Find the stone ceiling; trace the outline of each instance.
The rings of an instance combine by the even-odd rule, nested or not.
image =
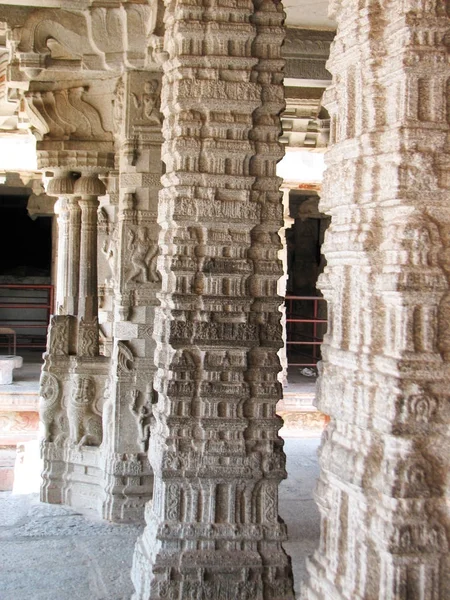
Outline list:
[[[284,9],[287,15],[286,24],[290,27],[296,27],[327,30],[335,30],[336,26],[335,22],[327,16],[329,0],[285,0],[284,5]]]

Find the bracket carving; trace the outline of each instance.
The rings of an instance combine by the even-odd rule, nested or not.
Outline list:
[[[53,139],[69,139],[107,141],[112,140],[112,134],[104,129],[99,109],[90,103],[86,97],[88,87],[78,86],[71,88],[56,90],[26,92],[24,96],[26,100],[26,111],[31,123],[41,135]]]

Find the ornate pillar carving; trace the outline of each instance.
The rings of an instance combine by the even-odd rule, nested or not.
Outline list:
[[[110,360],[98,353],[97,232],[97,218],[98,196],[105,193],[105,188],[98,178],[97,173],[104,173],[114,166],[112,135],[104,126],[104,118],[95,93],[96,83],[64,89],[49,90],[45,83],[34,83],[25,95],[29,115],[36,130],[37,142],[38,168],[55,173],[48,186],[48,194],[65,197],[61,204],[62,234],[59,247],[59,314],[52,316],[49,327],[47,349],[41,378],[40,409],[44,430],[42,453],[44,466],[41,499],[53,503],[64,503],[81,508],[97,508],[100,512],[103,499],[102,483],[103,477],[101,445],[103,441],[102,415]]]
[[[79,508],[89,504],[108,520],[142,520],[145,502],[151,498],[152,474],[146,454],[152,408],[155,341],[152,337],[155,305],[161,279],[156,268],[158,249],[157,204],[161,173],[160,62],[166,58],[162,46],[162,2],[136,1],[104,6],[87,6],[81,11],[55,10],[46,7],[22,8],[11,17],[9,38],[11,57],[8,85],[20,89],[20,119],[36,134],[39,168],[57,173],[74,172],[81,176],[61,208],[70,239],[71,232],[80,236],[76,245],[63,238],[69,248],[77,248],[77,257],[61,252],[65,264],[61,265],[66,301],[61,314],[52,317],[42,381],[42,416],[45,426],[43,499],[50,502],[66,502]],[[93,173],[108,174],[108,194],[96,200],[105,190]],[[97,229],[100,233],[99,256],[96,256]]]
[[[449,498],[448,475],[450,471],[448,393],[450,374],[448,358],[448,325],[450,213],[448,206],[449,123],[448,82],[450,78],[447,35],[450,25],[449,13],[442,2],[332,2],[339,28],[328,66],[334,77],[325,102],[332,116],[332,137],[320,206],[332,218],[325,245],[327,265],[320,284],[329,306],[329,327],[322,351],[323,361],[318,387],[318,408],[332,417],[320,449],[321,472],[316,495],[321,515],[321,537],[319,549],[308,563],[309,580],[302,596],[305,600],[387,600],[443,600],[449,597]]]
[[[160,286],[160,276],[157,270],[158,242],[157,205],[162,171],[161,154],[160,74],[157,65],[152,64],[148,70],[137,70],[124,73],[117,82],[112,106],[115,138],[117,174],[117,201],[114,207],[109,244],[106,248],[113,268],[111,282],[113,301],[113,341],[110,380],[110,398],[107,403],[108,427],[104,446],[110,458],[105,464],[105,489],[110,491],[102,509],[104,518],[116,520],[143,520],[145,503],[152,497],[153,475],[147,456],[152,410],[155,343],[153,337],[154,311]]]
[[[150,438],[149,458],[154,471],[154,496],[146,511],[147,528],[136,546],[132,576],[136,590],[133,599],[188,598],[267,600],[294,598],[289,561],[280,544],[287,532],[277,516],[277,486],[285,474],[282,441],[277,434],[281,422],[275,415],[275,406],[281,392],[277,377],[280,367],[277,352],[282,342],[276,287],[281,271],[277,256],[282,213],[278,179],[274,168],[282,153],[278,140],[280,129],[279,114],[284,106],[280,50],[284,34],[282,5],[271,2],[240,2],[239,8],[197,1],[187,10],[175,1],[167,0],[165,48],[169,58],[164,67],[162,98],[165,174],[159,200],[161,293],[155,318],[156,362],[158,369],[155,380],[158,401],[153,407],[154,420]]]
[[[79,197],[78,203],[81,210],[79,277],[78,336],[77,352],[79,356],[97,356],[99,348],[98,325],[98,288],[97,265],[97,212],[99,204],[98,197],[104,194],[106,190],[104,185],[99,179],[97,174],[88,174],[80,177],[75,183],[74,191]]]
[[[55,206],[55,211],[58,216],[58,247],[57,254],[58,258],[57,271],[56,300],[56,314],[76,315],[78,302],[78,278],[79,258],[80,212],[77,200],[73,197],[75,180],[71,172],[56,172],[54,177],[49,182],[47,188],[48,195],[58,196],[58,200]]]

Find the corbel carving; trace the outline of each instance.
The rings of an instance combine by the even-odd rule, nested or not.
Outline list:
[[[71,88],[56,90],[36,91],[26,92],[24,96],[26,101],[26,112],[31,123],[40,134],[49,138],[63,140],[69,139],[84,140],[110,141],[113,135],[104,128],[99,110],[90,103],[86,97],[87,87],[78,86]]]
[[[71,70],[116,70],[123,67],[134,68],[145,68],[147,59],[148,36],[152,34],[158,8],[158,2],[127,3],[116,6],[95,6],[82,11],[75,12],[59,9],[44,8],[33,11],[21,27],[16,27],[14,33],[19,42],[16,46],[15,56],[21,71],[29,78],[36,78],[44,68],[66,68],[69,60]]]

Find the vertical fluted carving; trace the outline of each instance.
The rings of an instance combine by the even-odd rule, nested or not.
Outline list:
[[[349,0],[333,4],[339,27],[329,63],[334,80],[326,102],[333,119],[334,143],[327,156],[327,169],[321,199],[321,210],[333,216],[324,247],[328,264],[320,284],[329,306],[330,325],[323,348],[318,407],[332,418],[321,445],[321,473],[316,495],[322,522],[320,549],[308,563],[309,579],[303,599],[382,600],[444,600],[450,593],[447,574],[449,567],[448,541],[449,521],[447,474],[450,468],[448,453],[442,451],[449,445],[448,387],[450,375],[445,347],[445,328],[439,325],[439,315],[445,315],[449,284],[448,237],[448,179],[444,170],[449,158],[445,82],[450,75],[446,37],[450,21],[441,2],[358,2]]]
[[[68,242],[70,251],[67,263],[67,314],[73,315],[77,315],[78,311],[79,278],[80,258],[80,241],[81,219],[81,210],[77,198],[69,196],[67,204],[69,223],[69,237]]]
[[[79,210],[76,200],[72,197],[74,189],[74,179],[69,172],[57,171],[47,186],[47,194],[59,197],[55,206],[55,211],[58,216],[57,273],[56,298],[57,313],[72,315],[76,314],[78,287],[77,289],[78,272],[74,280],[71,276],[72,269],[79,264]]]
[[[277,139],[280,131],[279,112],[284,108],[280,51],[283,35],[281,5],[270,2],[240,2],[238,6],[213,5],[199,0],[188,5],[177,1],[167,1],[165,49],[170,57],[164,65],[162,109],[165,118],[163,156],[167,168],[159,201],[161,294],[155,322],[158,403],[152,408],[155,420],[151,435],[149,457],[155,474],[154,495],[146,514],[147,527],[136,548],[132,575],[136,590],[134,599],[188,598],[293,599],[290,563],[281,546],[286,531],[278,519],[277,486],[285,474],[279,419],[275,415],[275,405],[280,396],[278,349],[282,343],[276,284],[281,272],[277,257],[282,211],[275,166],[282,153]]]
[[[78,312],[79,324],[78,331],[77,352],[79,356],[97,356],[99,348],[98,327],[98,288],[97,265],[97,222],[98,196],[103,195],[105,191],[104,184],[99,180],[97,175],[81,176],[76,182],[74,188],[75,193],[81,195],[78,201],[81,211],[80,251],[79,292]]]

